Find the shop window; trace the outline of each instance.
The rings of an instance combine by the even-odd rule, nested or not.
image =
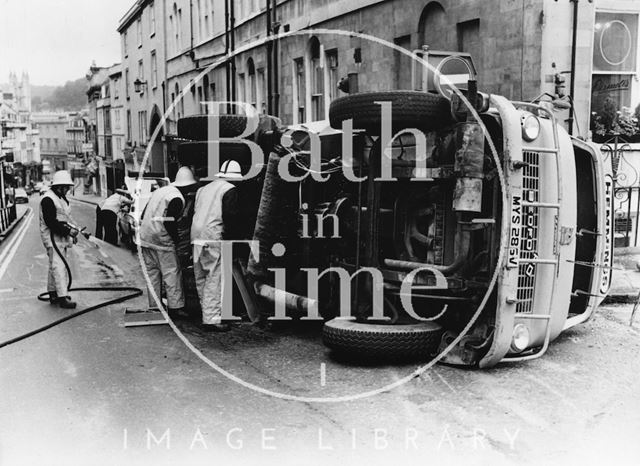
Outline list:
[[[617,134],[629,142],[640,142],[640,86],[634,77],[638,71],[637,57],[638,47],[638,15],[629,13],[596,12],[596,18],[594,28],[594,36],[591,99],[591,129],[594,141],[603,142]]]

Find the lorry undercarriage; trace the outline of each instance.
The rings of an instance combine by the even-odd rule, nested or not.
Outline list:
[[[219,165],[229,158],[239,161],[245,174],[257,166],[247,143],[231,140],[240,135],[258,145],[265,154],[259,174],[237,184],[244,217],[243,240],[252,240],[258,248],[251,254],[247,248],[235,255],[234,277],[249,317],[256,321],[295,319],[324,319],[323,342],[334,351],[356,357],[428,359],[447,348],[440,360],[461,365],[492,365],[510,354],[513,360],[540,356],[572,315],[587,320],[601,295],[593,293],[594,283],[605,280],[607,235],[604,229],[606,196],[596,182],[603,177],[597,154],[588,146],[573,148],[565,132],[559,136],[552,113],[541,107],[524,104],[517,107],[502,98],[494,98],[498,112],[470,88],[467,98],[480,113],[466,111],[438,94],[408,91],[354,94],[332,102],[329,121],[283,127],[273,117],[261,117],[254,132],[244,135],[249,119],[238,115],[204,115],[181,120],[182,136],[190,138],[179,146],[179,160],[203,173],[211,159],[207,131],[213,118],[220,127]],[[524,129],[532,117],[543,135],[529,140]],[[565,215],[564,201],[575,211]],[[507,123],[506,114],[519,121]],[[576,187],[575,168],[581,174]]]

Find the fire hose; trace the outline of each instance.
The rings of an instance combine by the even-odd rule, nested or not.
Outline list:
[[[68,278],[67,290],[72,291],[126,291],[130,293],[74,312],[52,322],[23,334],[0,343],[0,349],[31,337],[63,323],[74,318],[98,309],[129,300],[142,295],[144,290],[136,287],[121,286],[107,287],[78,287],[72,288],[73,279],[70,267],[65,257],[61,252],[54,238],[53,232],[50,232],[53,248],[64,264]],[[85,227],[81,228],[67,222],[67,225],[71,230],[83,235],[88,241],[90,234],[84,231]],[[37,299],[41,301],[48,301],[50,292],[47,291],[38,295]]]

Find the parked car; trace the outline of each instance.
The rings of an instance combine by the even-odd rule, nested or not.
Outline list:
[[[39,193],[41,195],[42,195],[48,190],[50,186],[50,182],[46,181],[42,181],[44,182],[40,182],[36,183],[35,188]]]
[[[25,189],[21,188],[16,188],[14,191],[14,199],[16,204],[21,203],[27,203],[29,202],[29,198],[27,193]]]
[[[139,224],[139,213],[143,212],[152,192],[162,187],[167,186],[171,181],[167,178],[145,177],[139,180],[138,178],[125,177],[125,183],[127,190],[133,197],[134,203],[126,209],[120,214],[118,219],[120,235],[120,241],[132,249],[135,249],[135,240],[136,234]]]

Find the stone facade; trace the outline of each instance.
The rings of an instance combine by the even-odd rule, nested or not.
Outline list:
[[[445,50],[471,53],[476,66],[479,90],[529,102],[544,93],[556,94],[555,75],[559,74],[566,79],[564,94],[574,89],[575,123],[569,110],[557,111],[558,120],[574,126],[574,134],[588,137],[591,96],[595,20],[598,11],[640,12],[640,3],[632,0],[596,0],[585,2],[546,0],[274,0],[268,1],[139,0],[124,17],[118,29],[123,41],[123,69],[136,70],[140,59],[144,61],[143,92],[133,93],[133,71],[128,86],[130,97],[124,104],[131,117],[131,131],[126,134],[134,146],[144,147],[155,124],[166,111],[162,133],[167,140],[176,134],[176,120],[182,116],[205,112],[203,101],[239,100],[255,104],[259,111],[278,115],[286,124],[327,118],[330,100],[344,94],[336,88],[337,80],[357,73],[359,92],[415,88],[422,88],[419,70],[412,74],[412,59],[379,42],[349,35],[353,32],[369,35],[412,52],[428,44],[430,50]],[[157,88],[151,87],[148,62],[153,50],[157,58]],[[266,36],[277,32],[290,35],[278,40],[273,54]],[[149,32],[152,3],[155,14],[156,34]],[[140,130],[143,119],[139,112],[146,112],[147,140]],[[576,10],[576,48],[573,47],[573,23]],[[138,24],[142,30],[142,45],[136,44]],[[172,158],[171,144],[164,146],[165,157]],[[311,29],[346,31],[340,35]],[[640,99],[640,86],[634,86],[632,92]],[[271,96],[268,86],[270,75],[273,79]]]
[[[138,0],[121,20],[117,29],[121,37],[122,57],[122,76],[124,88],[123,115],[125,141],[124,154],[129,166],[137,171],[146,151],[150,137],[159,125],[166,105],[166,52],[165,33],[168,19],[165,14],[165,0]],[[166,150],[163,143],[163,138],[167,131],[165,126],[160,126],[156,141],[149,150],[149,156],[145,170],[160,174],[166,170]]]

